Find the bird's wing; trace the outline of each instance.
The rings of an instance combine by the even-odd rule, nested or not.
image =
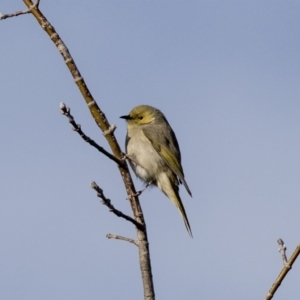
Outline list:
[[[157,134],[155,141],[152,137],[152,134],[146,129],[148,128],[143,128],[142,131],[145,136],[149,141],[158,154],[159,154],[170,168],[178,177],[180,182],[183,183],[188,193],[192,196],[192,194],[184,178],[183,171],[180,161],[180,155],[179,152],[177,157],[167,146],[166,148],[165,144],[171,143],[170,142],[163,134]]]

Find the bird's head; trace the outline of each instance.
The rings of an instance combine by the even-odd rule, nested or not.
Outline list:
[[[128,124],[128,128],[133,128],[137,127],[141,125],[149,124],[159,120],[162,118],[164,118],[162,113],[157,109],[153,107],[146,105],[141,105],[133,108],[128,115],[123,116],[119,117],[122,118],[126,120]]]

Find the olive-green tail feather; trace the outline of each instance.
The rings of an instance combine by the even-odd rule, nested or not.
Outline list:
[[[178,205],[178,209],[180,213],[185,224],[187,230],[190,236],[193,237],[191,229],[186,213],[183,205],[179,206]]]
[[[178,209],[181,216],[185,224],[185,226],[190,236],[193,237],[192,232],[187,215],[185,211],[185,209],[182,202],[180,197],[178,191],[177,192],[176,189],[174,190],[176,199],[171,199],[174,204],[175,204]]]
[[[192,237],[192,233],[190,225],[182,202],[179,193],[179,189],[176,181],[171,176],[171,180],[167,173],[161,173],[160,176],[157,181],[157,185],[161,190],[173,203],[178,209],[183,220],[185,224],[187,230],[190,236]],[[170,169],[170,174],[173,175],[172,171]]]

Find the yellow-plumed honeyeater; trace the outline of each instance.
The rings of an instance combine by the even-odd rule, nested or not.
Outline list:
[[[181,162],[181,155],[179,146],[175,134],[163,113],[159,110],[153,107],[146,105],[141,105],[132,109],[128,115],[120,117],[127,121],[126,152],[131,166],[135,174],[146,183],[150,183],[158,187],[175,205],[178,209],[183,219],[188,232],[192,237],[192,232],[183,204],[179,195],[179,184],[183,184],[191,197],[191,192],[184,178],[184,174]]]

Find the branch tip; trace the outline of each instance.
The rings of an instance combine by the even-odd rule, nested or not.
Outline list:
[[[138,246],[138,242],[136,240],[121,236],[118,235],[108,234],[105,236],[109,239],[116,239],[126,241],[136,245],[137,246]]]
[[[278,250],[281,254],[282,256],[283,264],[287,266],[287,262],[288,262],[286,254],[286,250],[287,248],[284,243],[282,239],[280,237],[277,241],[277,242],[279,246]]]

